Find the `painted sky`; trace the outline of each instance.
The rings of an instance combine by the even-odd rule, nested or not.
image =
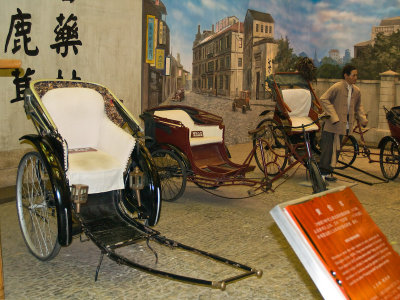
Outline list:
[[[287,36],[295,53],[305,52],[313,58],[315,49],[319,59],[328,55],[329,49],[338,49],[343,57],[345,49],[350,49],[352,56],[354,44],[370,39],[372,26],[379,25],[381,19],[391,17],[400,16],[400,0],[333,0],[329,1],[321,0],[172,0],[162,0],[167,9],[167,23],[170,29],[171,37],[171,49],[174,56],[179,52],[181,56],[181,61],[187,71],[191,71],[192,55],[192,47],[198,24],[202,30],[211,29],[211,25],[228,16],[236,16],[243,22],[247,9],[252,9],[271,14],[275,21],[275,39]]]

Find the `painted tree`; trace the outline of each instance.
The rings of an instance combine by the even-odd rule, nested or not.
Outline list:
[[[388,70],[392,70],[400,73],[400,30],[388,36],[386,36],[381,33],[378,34],[376,38],[373,46],[369,46],[363,49],[358,56],[351,61],[357,67],[360,79],[378,79],[380,78],[379,74]]]
[[[322,59],[322,61],[321,66],[318,68],[317,73],[317,77],[320,78],[329,78],[340,79],[341,77],[341,67],[335,62],[330,58],[326,57]]]
[[[278,51],[276,56],[274,60],[274,63],[278,65],[276,71],[280,72],[293,71],[295,70],[295,65],[297,60],[297,56],[293,53],[293,48],[290,47],[290,43],[287,37],[283,38],[285,39],[282,38],[278,40]]]

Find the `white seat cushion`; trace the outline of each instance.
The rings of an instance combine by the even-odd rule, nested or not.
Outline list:
[[[177,109],[173,110],[163,110],[155,111],[153,115],[160,117],[172,120],[180,121],[185,127],[189,129],[189,137],[190,145],[193,146],[214,143],[221,143],[223,140],[223,130],[217,125],[200,125],[196,124],[189,115],[189,114],[182,110]],[[202,137],[192,137],[192,132],[198,132],[201,131],[203,135]]]
[[[123,175],[124,169],[116,158],[100,150],[95,151],[71,153],[69,153],[69,168],[67,175],[71,184],[85,184],[89,186],[89,194],[96,193],[124,188]]]
[[[105,116],[104,101],[101,95],[94,90],[87,88],[57,88],[49,91],[42,97],[42,101],[54,122],[59,132],[67,141],[70,148],[79,148],[88,147],[97,148],[100,133],[99,126]]]
[[[59,88],[50,90],[42,97],[42,101],[54,122],[60,134],[67,141],[69,149],[84,148],[93,148],[98,151],[81,152],[75,153],[72,150],[68,155],[69,167],[67,174],[70,184],[85,184],[89,185],[89,194],[97,193],[120,189],[124,188],[123,174],[132,151],[135,145],[135,139],[129,134],[109,120],[105,112],[103,98],[97,91],[87,88]]]
[[[309,90],[305,89],[286,89],[282,90],[282,94],[284,102],[286,103],[291,110],[291,112],[288,112],[293,127],[299,126],[312,123],[314,121],[308,116],[310,111],[311,105],[311,94]],[[306,127],[305,130],[310,131],[319,130],[318,126],[315,124]],[[291,131],[301,132],[303,128],[295,128]]]
[[[292,126],[295,127],[304,125],[312,123],[314,121],[309,117],[294,117],[294,116],[290,118],[292,123],[291,127]],[[305,131],[311,131],[318,130],[319,128],[315,123],[313,124],[305,127]],[[302,132],[302,128],[292,128],[292,132]]]

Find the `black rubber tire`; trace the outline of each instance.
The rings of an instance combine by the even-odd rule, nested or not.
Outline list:
[[[266,129],[263,138],[266,142],[263,142],[265,161],[267,165],[267,172],[269,176],[274,176],[278,174],[280,170],[284,170],[287,163],[288,157],[287,158],[288,148],[285,142],[285,135],[284,131],[280,128],[275,120],[271,119],[265,119],[259,123],[257,127],[258,128],[265,126]],[[253,147],[257,147],[254,155],[257,165],[262,172],[264,172],[264,168],[263,164],[260,150],[256,143],[257,143],[257,139],[253,139]],[[275,155],[269,148],[268,150],[267,142],[275,153],[279,152],[280,156]]]
[[[380,151],[380,166],[382,173],[384,177],[390,180],[394,180],[399,175],[400,169],[400,147],[398,143],[393,139],[386,139],[381,146]]]
[[[310,143],[311,149],[315,155],[319,156],[321,154],[320,143],[321,136],[321,132],[310,132]]]
[[[236,105],[233,101],[232,106],[232,111],[235,112],[236,112]]]
[[[161,211],[161,187],[159,178],[156,167],[148,150],[141,144],[140,151],[134,150],[133,159],[129,164],[125,178],[125,189],[121,192],[122,199],[121,203],[129,213],[133,215],[138,214],[138,218],[146,224],[144,225],[153,226],[158,223]],[[144,188],[140,190],[141,206],[139,208],[136,192],[129,187],[129,172],[133,171],[135,166],[138,166],[140,170],[144,173]]]
[[[322,177],[321,173],[315,160],[311,159],[309,163],[308,164],[308,168],[312,185],[313,191],[313,193],[317,193],[322,192],[327,190],[326,184],[323,178]]]
[[[185,190],[187,177],[186,168],[184,162],[173,151],[165,149],[158,149],[151,153],[157,169],[160,178],[161,186],[161,197],[163,201],[167,201],[171,202],[176,200],[181,197]]]
[[[357,156],[359,147],[358,148],[358,143],[355,137],[351,135],[348,135],[343,137],[341,145],[341,149],[338,154],[338,162],[335,168],[338,169],[344,169],[353,164]],[[340,163],[339,161],[346,163],[346,165]],[[350,140],[350,145],[349,143]]]
[[[242,107],[242,113],[245,114],[246,112],[246,107],[244,104]]]
[[[42,261],[47,261],[52,259],[58,254],[61,247],[58,241],[58,218],[63,216],[58,216],[58,212],[55,201],[55,197],[49,175],[42,158],[38,152],[29,152],[23,156],[19,164],[17,173],[16,194],[16,201],[19,223],[24,240],[30,252],[38,259]]]

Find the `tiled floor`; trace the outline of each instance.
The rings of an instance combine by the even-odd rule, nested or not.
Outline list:
[[[94,276],[100,252],[92,242],[81,243],[78,238],[74,239],[72,245],[62,249],[54,259],[48,262],[38,261],[28,252],[19,229],[14,200],[0,205],[0,219],[3,254],[5,289],[6,299],[190,299],[321,299],[319,292],[268,212],[277,204],[311,194],[311,187],[304,185],[306,179],[304,168],[300,167],[294,175],[281,181],[274,183],[274,187],[283,182],[274,193],[269,193],[246,199],[226,199],[209,194],[189,183],[183,197],[174,202],[163,202],[160,223],[154,228],[169,238],[263,270],[262,278],[251,277],[228,285],[225,291],[216,290],[201,286],[186,284],[155,276],[117,264],[105,258],[101,268],[98,282],[94,282]],[[222,268],[217,264],[183,252],[152,244],[159,256],[159,262],[156,266],[153,253],[143,243],[133,245],[122,250],[125,255],[149,266],[188,275],[199,276],[214,280],[224,278],[237,273],[235,270]],[[371,186],[356,184],[352,188],[365,208],[384,233],[396,251],[400,252],[400,226],[398,219],[400,212],[400,178],[393,182]],[[247,194],[248,188],[242,187],[216,189],[214,192],[221,196],[237,198]],[[251,146],[251,144],[229,146],[235,162],[241,162]],[[379,164],[370,164],[362,158],[356,161],[356,166],[380,175]],[[355,184],[345,179],[331,185],[331,187]],[[351,170],[345,170],[346,174],[357,174]],[[363,175],[362,179],[371,180]],[[4,190],[2,195],[9,195]],[[254,176],[261,175],[255,171]]]
[[[16,191],[15,190],[15,186],[10,186],[12,187],[8,187],[0,188],[0,204],[6,203],[7,202],[14,201],[15,199],[15,195]]]

